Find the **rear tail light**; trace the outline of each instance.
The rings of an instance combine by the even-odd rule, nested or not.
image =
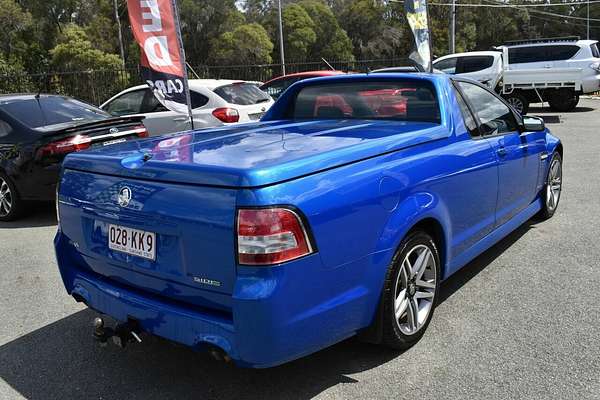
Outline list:
[[[299,258],[311,254],[314,250],[304,225],[298,214],[290,209],[282,208],[270,208],[266,209],[239,209],[238,214],[237,236],[238,248],[238,259],[240,264],[249,265],[274,265]]]
[[[228,123],[234,123],[239,121],[239,114],[237,110],[232,108],[216,108],[212,113],[216,118],[223,122]]]
[[[135,126],[133,129],[137,136],[137,137],[141,138],[145,138],[149,137],[149,133],[144,125],[138,125],[140,126]]]
[[[38,155],[41,157],[45,157],[58,155],[62,155],[87,149],[91,146],[91,138],[87,136],[83,135],[78,135],[72,137],[61,140],[47,144],[42,147],[38,150]]]

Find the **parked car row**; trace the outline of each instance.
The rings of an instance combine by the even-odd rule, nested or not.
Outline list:
[[[542,39],[515,41],[498,47],[493,51],[484,51],[453,54],[438,58],[433,64],[434,68],[445,73],[477,80],[499,93],[518,111],[524,114],[528,112],[529,104],[543,101],[548,102],[552,109],[558,111],[569,111],[574,109],[578,103],[580,95],[600,91],[600,53],[597,40],[580,40],[575,36],[565,38]]]
[[[69,97],[43,94],[5,95],[0,96],[0,221],[16,220],[26,209],[25,204],[30,201],[54,201],[60,165],[67,154],[110,145],[144,137],[183,131],[190,128],[189,117],[166,109],[146,85],[140,85],[125,90],[109,99],[98,108]],[[258,82],[231,80],[195,79],[189,81],[193,119],[195,129],[223,126],[239,123],[258,121],[273,104],[273,98],[259,87],[262,83]],[[319,71],[308,74],[291,77],[282,77],[284,81],[319,76]],[[331,75],[328,70],[321,75]]]
[[[13,220],[24,210],[24,202],[32,200],[49,200],[53,198],[60,165],[66,154],[111,145],[138,138],[182,131],[191,128],[189,117],[166,109],[146,85],[140,85],[126,90],[112,97],[98,108],[64,96],[40,95],[5,95],[0,97],[0,221]],[[477,80],[502,95],[514,109],[523,114],[527,112],[530,103],[541,100],[548,101],[552,108],[559,111],[567,111],[576,107],[580,94],[598,91],[600,87],[600,54],[597,41],[570,37],[512,42],[490,51],[453,54],[437,59],[433,65],[438,72]],[[258,121],[267,113],[277,98],[296,82],[309,78],[341,76],[343,71],[306,71],[278,77],[265,83],[236,80],[206,79],[189,80],[194,128],[207,128]],[[407,110],[409,103],[427,100],[425,92],[405,88],[392,90],[362,92],[360,101],[366,102],[379,117],[392,117]],[[320,98],[314,118],[333,116],[341,118],[349,116],[352,108],[342,97],[333,95]],[[419,72],[413,67],[393,67],[372,71],[376,74],[395,72]]]

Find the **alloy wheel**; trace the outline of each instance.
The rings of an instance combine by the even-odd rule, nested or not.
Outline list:
[[[12,208],[13,200],[12,194],[9,186],[7,182],[2,178],[0,178],[0,217],[4,217],[10,214]]]
[[[548,210],[553,211],[557,206],[560,198],[562,186],[562,166],[560,160],[556,158],[554,158],[549,169],[548,178],[546,186],[546,203]]]
[[[515,110],[521,114],[522,114],[524,108],[524,104],[523,103],[519,98],[515,97],[510,97],[507,101]]]
[[[419,331],[427,321],[434,305],[434,300],[437,281],[437,264],[434,256],[430,248],[424,245],[417,245],[409,251],[402,262],[395,289],[394,304],[395,315],[396,321],[401,332],[406,335],[412,335]]]

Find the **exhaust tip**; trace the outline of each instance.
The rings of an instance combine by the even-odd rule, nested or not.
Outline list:
[[[233,360],[232,359],[225,351],[218,347],[214,346],[210,346],[208,350],[209,355],[215,360],[221,362],[229,363]]]

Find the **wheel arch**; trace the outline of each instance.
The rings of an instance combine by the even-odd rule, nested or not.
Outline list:
[[[447,251],[446,246],[447,240],[445,234],[444,228],[438,219],[428,216],[418,221],[408,230],[407,235],[417,231],[422,231],[431,236],[437,248],[439,254],[441,267],[441,276],[444,276],[446,262],[446,258]]]
[[[563,147],[562,142],[558,142],[556,146],[555,147],[554,151],[558,153],[561,157],[561,159],[565,160],[564,159]]]
[[[396,229],[393,245],[389,251],[389,256],[386,264],[386,272],[399,250],[403,240],[412,233],[418,231],[422,231],[430,235],[433,239],[438,251],[441,266],[440,271],[440,277],[443,281],[447,267],[447,260],[449,252],[450,234],[449,224],[442,221],[447,221],[447,212],[443,206],[439,204],[426,212],[413,214],[414,218],[410,218],[407,222],[406,215],[402,212],[398,212],[391,218],[392,224],[401,217],[405,222],[401,227]],[[359,331],[359,338],[364,341],[372,343],[381,343],[383,336],[383,306],[382,297],[373,311],[373,318],[370,325]],[[411,201],[405,200],[410,204],[415,205],[414,198],[411,198]],[[383,297],[383,285],[384,279],[381,279],[382,295]],[[390,229],[390,223],[386,228]]]
[[[402,201],[391,215],[383,229],[378,246],[379,250],[388,250],[387,263],[386,268],[392,260],[402,242],[407,235],[417,230],[423,230],[433,238],[440,256],[442,279],[445,275],[450,254],[451,234],[450,215],[444,203],[432,193],[414,193]]]

